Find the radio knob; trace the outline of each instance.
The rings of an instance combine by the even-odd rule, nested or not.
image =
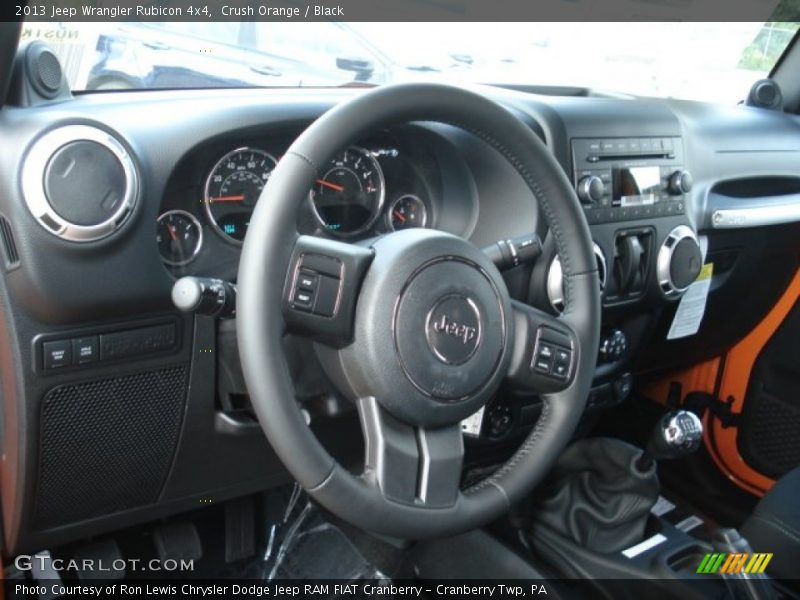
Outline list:
[[[677,170],[669,177],[668,188],[671,195],[682,195],[687,193],[691,190],[693,183],[693,179],[688,170]]]
[[[594,176],[586,176],[580,179],[577,186],[577,194],[582,203],[587,204],[592,204],[600,202],[605,192],[605,186],[600,177],[592,175]]]

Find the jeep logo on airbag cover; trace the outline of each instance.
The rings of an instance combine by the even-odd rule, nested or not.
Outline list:
[[[481,342],[481,319],[479,310],[474,301],[467,297],[459,294],[451,294],[439,300],[429,312],[426,321],[426,337],[430,348],[436,358],[449,365],[456,365],[464,363],[475,353]]]

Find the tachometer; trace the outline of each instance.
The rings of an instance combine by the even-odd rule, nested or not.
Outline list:
[[[384,199],[384,180],[382,171],[378,162],[367,149],[356,147],[349,147],[331,161],[322,177],[316,181],[311,193],[311,198],[315,212],[321,224],[331,233],[344,236],[353,235],[364,231],[374,224],[380,213]]]
[[[213,168],[206,181],[204,202],[207,214],[213,226],[224,236],[235,243],[241,244],[245,236],[254,207],[265,184],[277,163],[274,157],[259,149],[245,147],[236,149],[222,157]]]

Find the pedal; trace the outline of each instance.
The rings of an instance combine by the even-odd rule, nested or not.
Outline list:
[[[203,555],[202,546],[198,532],[194,524],[190,522],[178,522],[158,527],[154,533],[154,542],[159,559],[163,562],[169,559],[177,561],[192,561],[199,560]]]
[[[113,566],[122,564],[123,557],[119,547],[115,540],[109,539],[80,547],[73,556],[79,565],[84,566],[92,565],[93,568],[80,569],[77,574],[79,580],[83,582],[100,579],[105,580],[120,580],[125,578],[126,573],[125,569],[114,569]]]
[[[251,557],[255,552],[255,515],[253,498],[249,496],[231,501],[225,504],[225,561],[229,563]]]

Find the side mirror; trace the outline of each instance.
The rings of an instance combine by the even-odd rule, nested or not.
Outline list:
[[[336,64],[337,68],[346,71],[356,72],[355,81],[367,81],[374,71],[374,63],[368,59],[360,57],[336,57]]]

